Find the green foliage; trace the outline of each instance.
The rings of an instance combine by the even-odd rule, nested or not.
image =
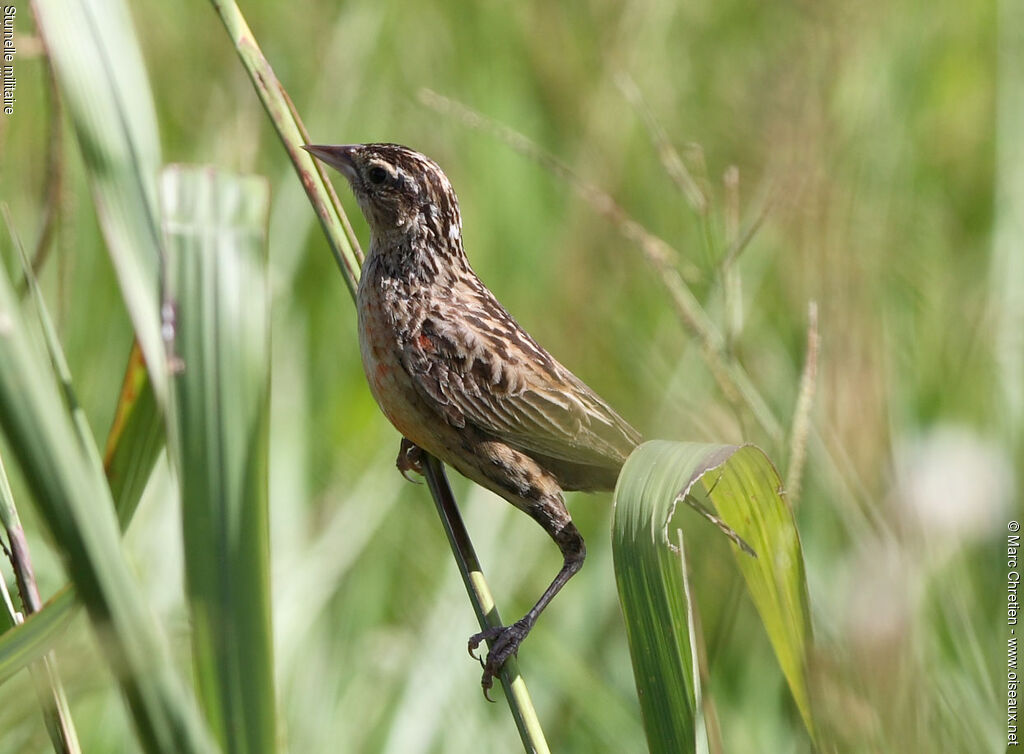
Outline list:
[[[0,343],[0,422],[41,515],[66,561],[67,569],[101,639],[100,643],[119,680],[134,714],[140,739],[152,750],[206,751],[208,742],[170,659],[165,640],[147,609],[146,602],[125,558],[114,512],[114,506],[95,447],[83,443],[50,369],[42,362],[18,311],[18,305],[6,273],[0,276],[0,309],[8,325]]]
[[[638,448],[626,463],[616,488],[612,543],[619,589],[647,738],[652,752],[695,751],[706,734],[702,727],[700,674],[691,593],[682,546],[673,546],[673,515],[679,501],[693,497],[709,500],[722,521],[758,554],[754,557],[734,543],[733,552],[809,732],[814,735],[807,666],[811,650],[810,608],[798,531],[791,511],[781,494],[781,480],[767,457],[758,448],[652,441]]]
[[[659,466],[652,458],[651,445],[640,446],[627,463],[617,485],[612,537],[617,581],[649,749],[654,754],[665,752],[697,752],[698,738],[706,738],[699,709],[701,692],[692,602],[681,541],[674,553],[667,535],[668,518],[693,469],[675,464]]]
[[[164,356],[156,314],[161,235],[156,206],[155,175],[161,163],[156,119],[145,68],[125,4],[119,0],[45,0],[36,5],[39,24],[59,83],[62,101],[66,103],[88,172],[104,235],[128,310],[151,372],[157,395],[164,396]]]
[[[67,596],[47,604],[44,610],[27,617],[24,623],[7,630],[0,636],[0,682],[4,682],[40,658],[53,646],[56,636],[66,629],[72,616],[73,596],[71,592],[65,592]]]
[[[169,360],[173,373],[169,407],[170,445],[181,488],[187,597],[190,607],[195,676],[202,708],[224,752],[271,752],[277,749],[269,584],[269,541],[267,505],[269,361],[269,325],[264,230],[268,195],[266,183],[257,177],[242,178],[204,168],[168,167],[161,179],[162,214],[167,232],[166,300],[173,303],[173,352]]]

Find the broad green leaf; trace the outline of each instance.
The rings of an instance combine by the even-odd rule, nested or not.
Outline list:
[[[34,6],[39,25],[84,159],[100,223],[124,299],[153,380],[155,393],[163,401],[166,371],[160,331],[158,282],[161,241],[157,211],[155,182],[161,161],[153,100],[127,8],[121,0],[38,0]]]
[[[671,553],[670,523],[678,501],[690,496],[700,504],[709,502],[722,520],[758,554],[754,558],[735,545],[731,548],[808,731],[815,737],[808,687],[807,657],[812,637],[807,589],[801,546],[793,515],[785,499],[779,475],[764,453],[753,445],[738,446],[652,441],[640,446],[627,461],[617,484],[613,536],[616,570],[645,723],[652,751],[667,751],[676,741],[663,737],[687,734],[695,692],[691,661],[681,649],[689,645],[687,622],[683,619],[686,602],[674,558],[650,556],[649,549]],[[665,733],[666,717],[681,719]],[[676,603],[670,616],[665,601]],[[631,581],[641,584],[624,589]]]
[[[265,230],[269,191],[263,178],[235,176],[207,168],[176,166],[165,170],[160,184],[168,251],[167,296],[174,312],[171,363],[173,371],[168,425],[171,450],[181,485],[187,597],[191,608],[195,673],[205,714],[226,752],[273,752],[276,747],[269,580],[269,545],[267,501],[269,358],[269,301],[267,285]]]
[[[690,471],[684,467],[659,465],[648,443],[635,451],[622,471],[616,488],[612,540],[616,577],[645,730],[650,751],[655,754],[674,752],[695,752],[700,728],[698,715],[700,691],[691,605],[683,559],[669,544],[667,526],[677,494],[687,482]]]

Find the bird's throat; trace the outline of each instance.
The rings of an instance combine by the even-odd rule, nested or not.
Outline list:
[[[455,238],[446,238],[442,243],[431,234],[414,232],[394,233],[373,234],[371,238],[370,253],[366,266],[373,265],[379,278],[388,279],[413,288],[424,286],[448,287],[458,277],[473,274],[463,249],[461,235]]]

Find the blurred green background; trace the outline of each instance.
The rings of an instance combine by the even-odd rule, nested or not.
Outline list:
[[[710,2],[311,2],[289,5],[261,0],[241,7],[316,142],[397,141],[432,155],[446,170],[461,199],[467,249],[478,274],[531,333],[650,437],[758,443],[786,470],[790,437],[775,442],[726,400],[642,253],[558,177],[486,134],[421,104],[423,86],[452,97],[527,135],[604,191],[701,274],[692,289],[724,328],[719,257],[725,222],[723,174],[738,168],[741,228],[768,214],[739,260],[744,319],[733,349],[783,426],[790,425],[806,351],[809,300],[818,302],[821,342],[811,450],[798,503],[818,643],[816,701],[841,751],[999,751],[1003,743],[1005,523],[1020,514],[1024,392],[1021,302],[1024,45],[994,2]],[[154,91],[165,161],[202,162],[270,177],[273,194],[269,231],[273,304],[271,503],[276,659],[282,734],[292,752],[513,752],[522,749],[506,709],[481,700],[478,667],[463,650],[476,624],[426,490],[403,482],[392,466],[400,438],[372,403],[359,362],[353,307],[304,195],[218,20],[207,3],[130,3]],[[105,251],[74,138],[64,122],[53,142],[53,111],[28,9],[18,5],[17,112],[0,121],[0,193],[30,249],[43,223],[47,151],[61,147],[63,177],[55,239],[41,276],[92,428],[102,441],[110,424],[132,336]],[[554,751],[645,751],[609,550],[610,496],[572,496],[569,506],[590,546],[587,566],[545,613],[519,658]],[[695,516],[686,520],[695,587],[712,666],[708,685],[728,752],[806,752],[809,745],[754,611],[740,593],[724,540]],[[558,568],[558,551],[528,517],[453,475],[453,484],[504,616],[524,613]],[[128,533],[129,551],[188,672],[178,513],[166,468],[159,470]],[[73,714],[86,751],[133,751],[136,746],[125,709],[81,615],[59,649]],[[698,217],[666,174],[640,114],[615,83],[627,74],[711,200],[709,249]],[[26,676],[0,686],[0,752],[44,751],[50,747]],[[66,580],[27,506],[22,506],[45,599]],[[339,176],[334,177],[362,243],[367,229]],[[7,269],[18,265],[4,238]]]

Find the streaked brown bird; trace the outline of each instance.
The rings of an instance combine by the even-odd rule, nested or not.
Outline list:
[[[402,473],[420,469],[417,458],[420,447],[533,517],[559,546],[565,563],[535,605],[515,624],[474,634],[469,641],[470,653],[484,640],[493,642],[484,665],[482,684],[486,692],[506,659],[515,653],[547,604],[584,563],[585,545],[566,508],[562,493],[566,490],[612,490],[625,459],[641,440],[641,435],[591,389],[557,361],[520,326],[474,273],[464,252],[459,204],[449,181],[435,161],[396,143],[307,147],[307,151],[345,175],[371,230],[370,250],[359,281],[357,301],[361,356],[371,391],[385,415],[404,437],[397,462]]]

